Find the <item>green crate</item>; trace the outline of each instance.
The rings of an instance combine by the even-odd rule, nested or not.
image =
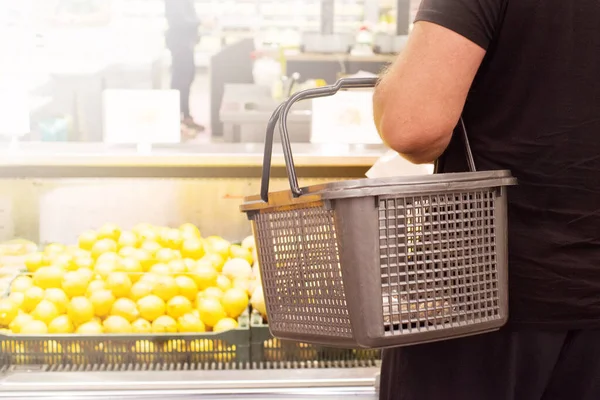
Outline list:
[[[274,363],[285,362],[309,364],[314,367],[325,366],[345,366],[372,365],[381,359],[381,351],[364,349],[346,349],[326,347],[312,344],[277,339],[272,336],[267,325],[259,315],[253,314],[250,322],[251,338],[251,360],[255,363]]]
[[[93,365],[156,364],[187,363],[209,365],[215,363],[237,365],[250,362],[250,334],[248,312],[238,318],[239,328],[224,332],[191,333],[187,334],[122,334],[82,335],[78,334],[56,335],[26,335],[0,334],[0,368],[18,365],[76,365],[82,367]]]
[[[100,335],[39,335],[34,336],[22,335],[0,335],[0,367],[19,365],[76,365],[80,366],[110,364],[115,365],[130,364],[185,363],[205,364],[210,363],[241,363],[248,362],[250,358],[249,340],[251,331],[246,327],[225,332],[196,334]]]

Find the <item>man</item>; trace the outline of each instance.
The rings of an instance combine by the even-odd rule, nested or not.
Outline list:
[[[190,98],[190,89],[195,77],[195,68],[194,49],[199,40],[198,28],[199,26],[199,20],[195,10],[194,0],[165,0],[165,14],[168,24],[168,28],[166,34],[166,45],[171,54],[172,64],[171,88],[179,91],[183,126],[197,132],[205,129],[203,127],[195,123],[191,115],[189,102]]]
[[[416,400],[600,400],[600,136],[600,2],[596,0],[424,0],[406,48],[381,79],[374,96],[374,119],[381,136],[389,146],[414,163],[429,163],[442,156],[442,172],[466,171],[462,143],[451,135],[462,113],[468,131],[475,162],[479,170],[509,169],[519,180],[519,186],[509,189],[509,233],[510,321],[505,328],[495,333],[424,345],[393,349],[383,353],[381,399]]]

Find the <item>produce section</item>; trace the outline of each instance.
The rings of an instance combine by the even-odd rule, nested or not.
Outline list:
[[[50,149],[24,145],[20,152],[4,152],[0,183],[0,221],[5,230],[0,230],[2,265],[11,267],[2,291],[1,305],[17,293],[34,287],[32,298],[42,298],[30,312],[17,309],[17,320],[41,320],[33,324],[33,334],[13,333],[8,323],[0,335],[0,391],[25,397],[58,396],[76,391],[92,398],[99,396],[146,398],[148,391],[174,399],[180,395],[225,393],[240,399],[260,394],[261,398],[288,398],[305,392],[322,397],[365,393],[365,398],[374,399],[374,386],[380,354],[327,348],[272,339],[266,324],[259,270],[247,219],[237,210],[242,197],[257,192],[261,181],[257,177],[262,164],[262,146],[240,145],[219,145],[187,146],[184,151],[156,148],[149,156],[128,148],[113,149],[73,144]],[[295,145],[300,151],[296,161],[303,170],[304,184],[361,177],[382,151],[379,147]],[[245,290],[245,311],[237,318],[225,316],[225,326],[235,320],[237,328],[227,330],[200,316],[204,331],[198,323],[198,297],[191,282],[210,299],[221,298],[229,287]],[[186,290],[162,297],[145,287],[155,274],[172,283],[167,273]],[[187,298],[179,303],[186,311],[193,308],[172,333],[173,319],[166,305],[177,295]],[[273,187],[288,187],[280,150],[276,149],[273,167]],[[95,314],[88,323],[74,322],[88,306],[76,303],[69,318],[69,304],[80,296],[90,301]],[[153,300],[141,305],[146,319],[142,315],[138,302],[146,296],[158,296],[166,307],[161,316],[151,315],[159,301]],[[213,282],[214,275],[194,279],[193,271],[217,271],[217,285],[201,289],[204,280]],[[206,302],[218,317],[229,308],[220,300]],[[172,332],[154,333],[150,319],[163,316],[167,324],[154,324]],[[201,233],[190,235],[182,224],[191,221]],[[122,298],[115,310],[105,305]],[[85,291],[76,276],[88,281]],[[48,302],[57,304],[58,317]],[[148,262],[146,253],[155,254]],[[98,303],[101,316],[95,316]],[[193,239],[180,241],[179,236]]]

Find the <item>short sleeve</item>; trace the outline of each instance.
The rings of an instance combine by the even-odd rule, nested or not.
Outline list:
[[[481,47],[487,50],[489,46],[500,26],[505,8],[505,4],[506,0],[422,0],[420,7],[415,19],[415,22],[421,21],[430,22],[444,27],[453,31],[470,40]]]

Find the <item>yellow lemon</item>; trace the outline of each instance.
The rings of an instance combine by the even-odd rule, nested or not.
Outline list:
[[[233,281],[233,288],[241,290],[247,292],[245,293],[250,293],[251,281],[248,279],[242,278],[238,278]]]
[[[111,262],[117,264],[118,267],[121,257],[114,251],[109,251],[100,255],[97,259],[97,263]]]
[[[55,266],[59,267],[65,270],[74,270],[78,267],[75,264],[73,255],[68,254],[58,254],[53,260],[52,265]]]
[[[94,271],[100,279],[106,280],[110,274],[111,274],[117,271],[118,264],[113,262],[108,261],[106,262],[98,262],[94,267]]]
[[[211,298],[205,298],[201,299],[198,305],[198,310],[200,314],[200,319],[205,325],[209,327],[213,327],[222,319],[228,317],[221,303],[217,299]]]
[[[56,243],[52,243],[47,245],[44,249],[44,253],[49,254],[60,254],[65,252],[66,250],[66,246],[62,244]]]
[[[94,315],[94,310],[93,305],[89,299],[82,296],[72,298],[69,304],[67,311],[68,315],[75,325],[80,325],[87,322],[93,319]]]
[[[236,279],[250,279],[252,276],[252,267],[250,263],[246,260],[241,258],[234,258],[227,261],[223,267],[222,274],[226,276],[233,281]]]
[[[130,298],[137,302],[138,300],[151,294],[154,286],[151,282],[143,281],[139,281],[132,285],[131,291]]]
[[[209,287],[203,291],[198,294],[196,299],[197,305],[201,299],[208,298],[212,298],[216,299],[220,301],[224,294],[224,291],[216,287]]]
[[[133,283],[137,282],[141,277],[144,272],[141,263],[137,259],[133,258],[124,258],[121,262],[120,270],[128,274],[129,277],[132,282]]]
[[[162,249],[161,245],[155,241],[144,241],[141,246],[140,248],[148,252],[151,256],[155,257],[156,253]]]
[[[21,333],[22,327],[26,325],[28,323],[34,320],[34,318],[29,314],[18,314],[9,325],[9,329],[14,333],[17,334]]]
[[[222,332],[231,330],[239,328],[238,327],[238,325],[237,321],[231,318],[225,318],[221,320],[213,327],[213,332]]]
[[[134,248],[138,247],[141,243],[140,244],[140,240],[136,234],[130,231],[123,231],[120,235],[117,242],[119,248],[130,247]]]
[[[223,275],[219,275],[217,279],[216,286],[216,287],[220,289],[224,292],[232,288],[232,283],[230,279]]]
[[[42,300],[35,308],[31,313],[32,317],[37,320],[44,322],[47,325],[53,320],[60,315],[58,310],[54,303],[47,300]]]
[[[153,225],[148,223],[138,223],[140,224],[136,224],[132,229],[132,232],[138,234],[147,230],[151,230],[150,231],[153,229]]]
[[[125,297],[129,295],[132,287],[132,282],[127,273],[121,272],[112,272],[108,277],[106,281],[106,288],[112,291],[116,298]]]
[[[249,298],[247,292],[244,290],[236,288],[232,288],[225,292],[221,299],[221,303],[227,314],[230,318],[237,319],[242,313],[248,309],[249,303]]]
[[[48,328],[44,322],[36,320],[32,320],[22,326],[20,333],[26,335],[34,335],[47,334],[48,332]]]
[[[242,241],[241,246],[245,249],[249,250],[250,251],[256,248],[256,244],[255,241],[254,236],[251,235],[247,237]]]
[[[89,276],[82,274],[77,271],[72,271],[65,274],[62,281],[62,288],[65,293],[71,298],[75,297],[84,296],[87,290],[89,283]]]
[[[225,263],[227,259],[222,256],[218,254],[211,253],[206,255],[198,261],[202,262],[200,263],[205,263],[211,266],[216,270],[219,272],[221,272]]]
[[[182,259],[174,259],[176,260],[171,260],[168,264],[170,270],[173,275],[178,275],[185,274],[188,270],[188,269],[184,260]]]
[[[25,293],[19,292],[13,292],[8,296],[8,300],[14,303],[17,307],[21,308],[24,302],[25,298]]]
[[[183,241],[182,233],[177,229],[168,229],[164,230],[160,237],[162,243],[166,247],[173,249],[181,249]]]
[[[166,276],[170,276],[172,273],[170,268],[168,264],[162,263],[157,263],[150,268],[150,272],[155,274],[157,275]]]
[[[167,301],[177,295],[178,295],[178,287],[174,278],[170,276],[164,276],[157,282],[153,289],[152,293],[165,301]]]
[[[189,313],[182,316],[177,320],[178,332],[183,333],[198,333],[205,332],[206,330],[205,326],[198,316],[197,316],[192,313]]]
[[[167,314],[176,320],[180,317],[191,312],[192,310],[192,305],[191,301],[187,298],[183,296],[175,296],[167,302]]]
[[[132,327],[129,321],[121,316],[109,316],[103,323],[104,332],[110,334],[126,334],[133,333]]]
[[[189,238],[184,241],[181,246],[181,253],[183,257],[192,259],[197,260],[201,259],[205,254],[204,242],[198,238]]]
[[[52,320],[48,326],[48,332],[52,334],[67,334],[74,333],[75,329],[74,325],[70,319],[67,315],[60,315]]]
[[[62,279],[64,274],[64,270],[58,267],[52,266],[47,266],[39,268],[34,274],[33,277],[33,281],[35,285],[43,289],[54,288],[60,288],[62,284]]]
[[[229,250],[230,252],[230,258],[240,258],[244,259],[250,264],[254,263],[254,259],[252,255],[252,251],[243,247],[239,245],[232,245]]]
[[[45,258],[43,253],[32,253],[34,254],[27,255],[25,259],[25,265],[28,271],[32,273],[36,272],[37,270],[43,266],[44,266],[44,262]]]
[[[174,249],[168,248],[162,248],[156,252],[155,257],[156,261],[158,262],[167,263],[174,259],[180,258],[180,253],[176,252]]]
[[[18,277],[14,279],[10,286],[10,291],[11,293],[20,292],[24,293],[25,291],[34,286],[33,279],[29,276],[23,275]]]
[[[96,232],[91,230],[88,230],[79,235],[78,242],[79,247],[86,250],[90,251],[98,239],[98,236]]]
[[[83,280],[88,283],[95,279],[95,274],[93,270],[88,268],[81,268],[76,271],[80,276],[81,276]]]
[[[142,318],[139,318],[131,324],[133,333],[145,334],[152,333],[152,326],[150,322]]]
[[[90,335],[99,335],[104,333],[102,325],[97,321],[89,321],[79,326],[76,331],[77,334]]]
[[[66,314],[69,302],[69,299],[67,295],[62,289],[54,288],[50,288],[45,291],[44,295],[44,299],[53,303],[56,307],[60,315],[61,314]]]
[[[73,262],[77,269],[87,269],[92,270],[94,265],[94,259],[89,255],[85,256],[79,256],[74,258]]]
[[[31,312],[44,297],[45,291],[39,287],[35,286],[26,291],[24,294],[25,296],[21,308],[26,312]]]
[[[197,226],[191,223],[183,223],[179,228],[179,229],[185,237],[187,233],[188,236],[195,237],[201,237],[201,233]]]
[[[136,234],[139,238],[139,239],[142,243],[141,247],[144,248],[144,243],[156,243],[159,247],[163,247],[157,242],[160,240],[159,233],[154,230],[155,229],[150,228],[145,230],[136,232]]]
[[[142,318],[152,322],[161,316],[165,314],[166,308],[165,303],[163,299],[155,295],[149,295],[137,301],[137,307]]]
[[[113,305],[116,300],[114,295],[112,291],[105,289],[94,292],[90,295],[89,299],[93,306],[94,310],[95,316],[103,318],[109,315],[111,311]]]
[[[195,281],[197,286],[199,290],[203,290],[207,288],[216,286],[218,277],[218,273],[213,267],[202,263],[200,263],[190,271],[192,279]]]
[[[177,333],[177,323],[171,316],[164,315],[157,318],[152,324],[152,333]]]
[[[121,234],[121,229],[115,224],[111,223],[107,223],[100,228],[97,233],[98,235],[98,239],[111,239],[115,241],[117,241],[119,238]]]
[[[136,303],[130,299],[126,298],[121,298],[116,300],[111,309],[111,315],[121,316],[131,322],[135,321],[139,316],[139,312],[137,308]]]
[[[118,252],[118,255],[123,258],[134,258],[135,255],[139,249],[136,248],[136,247],[126,246],[125,247],[121,247]]]
[[[90,251],[91,255],[94,259],[98,259],[102,254],[110,252],[117,252],[117,244],[115,240],[106,238],[108,239],[102,239],[95,242]]]
[[[229,249],[231,245],[228,241],[220,237],[216,236],[212,236],[205,239],[208,253],[212,253],[220,255],[223,259],[227,259],[229,256]]]
[[[143,249],[136,249],[134,253],[133,251],[132,258],[133,258],[139,261],[141,265],[144,272],[148,272],[150,268],[155,262],[154,258],[151,253]]]
[[[98,291],[100,291],[106,289],[106,283],[105,281],[100,279],[96,279],[96,280],[91,281],[88,286],[86,292],[86,297],[90,298],[92,294]]]
[[[140,282],[145,282],[152,286],[153,288],[162,278],[162,276],[151,272],[147,272],[149,273],[146,273],[141,277]]]
[[[0,326],[8,327],[10,324],[18,314],[19,310],[18,306],[14,303],[7,299],[2,299],[0,302]]]
[[[191,301],[194,301],[196,297],[198,292],[198,288],[194,280],[188,276],[176,276],[175,280],[178,290],[179,294],[187,298]]]

